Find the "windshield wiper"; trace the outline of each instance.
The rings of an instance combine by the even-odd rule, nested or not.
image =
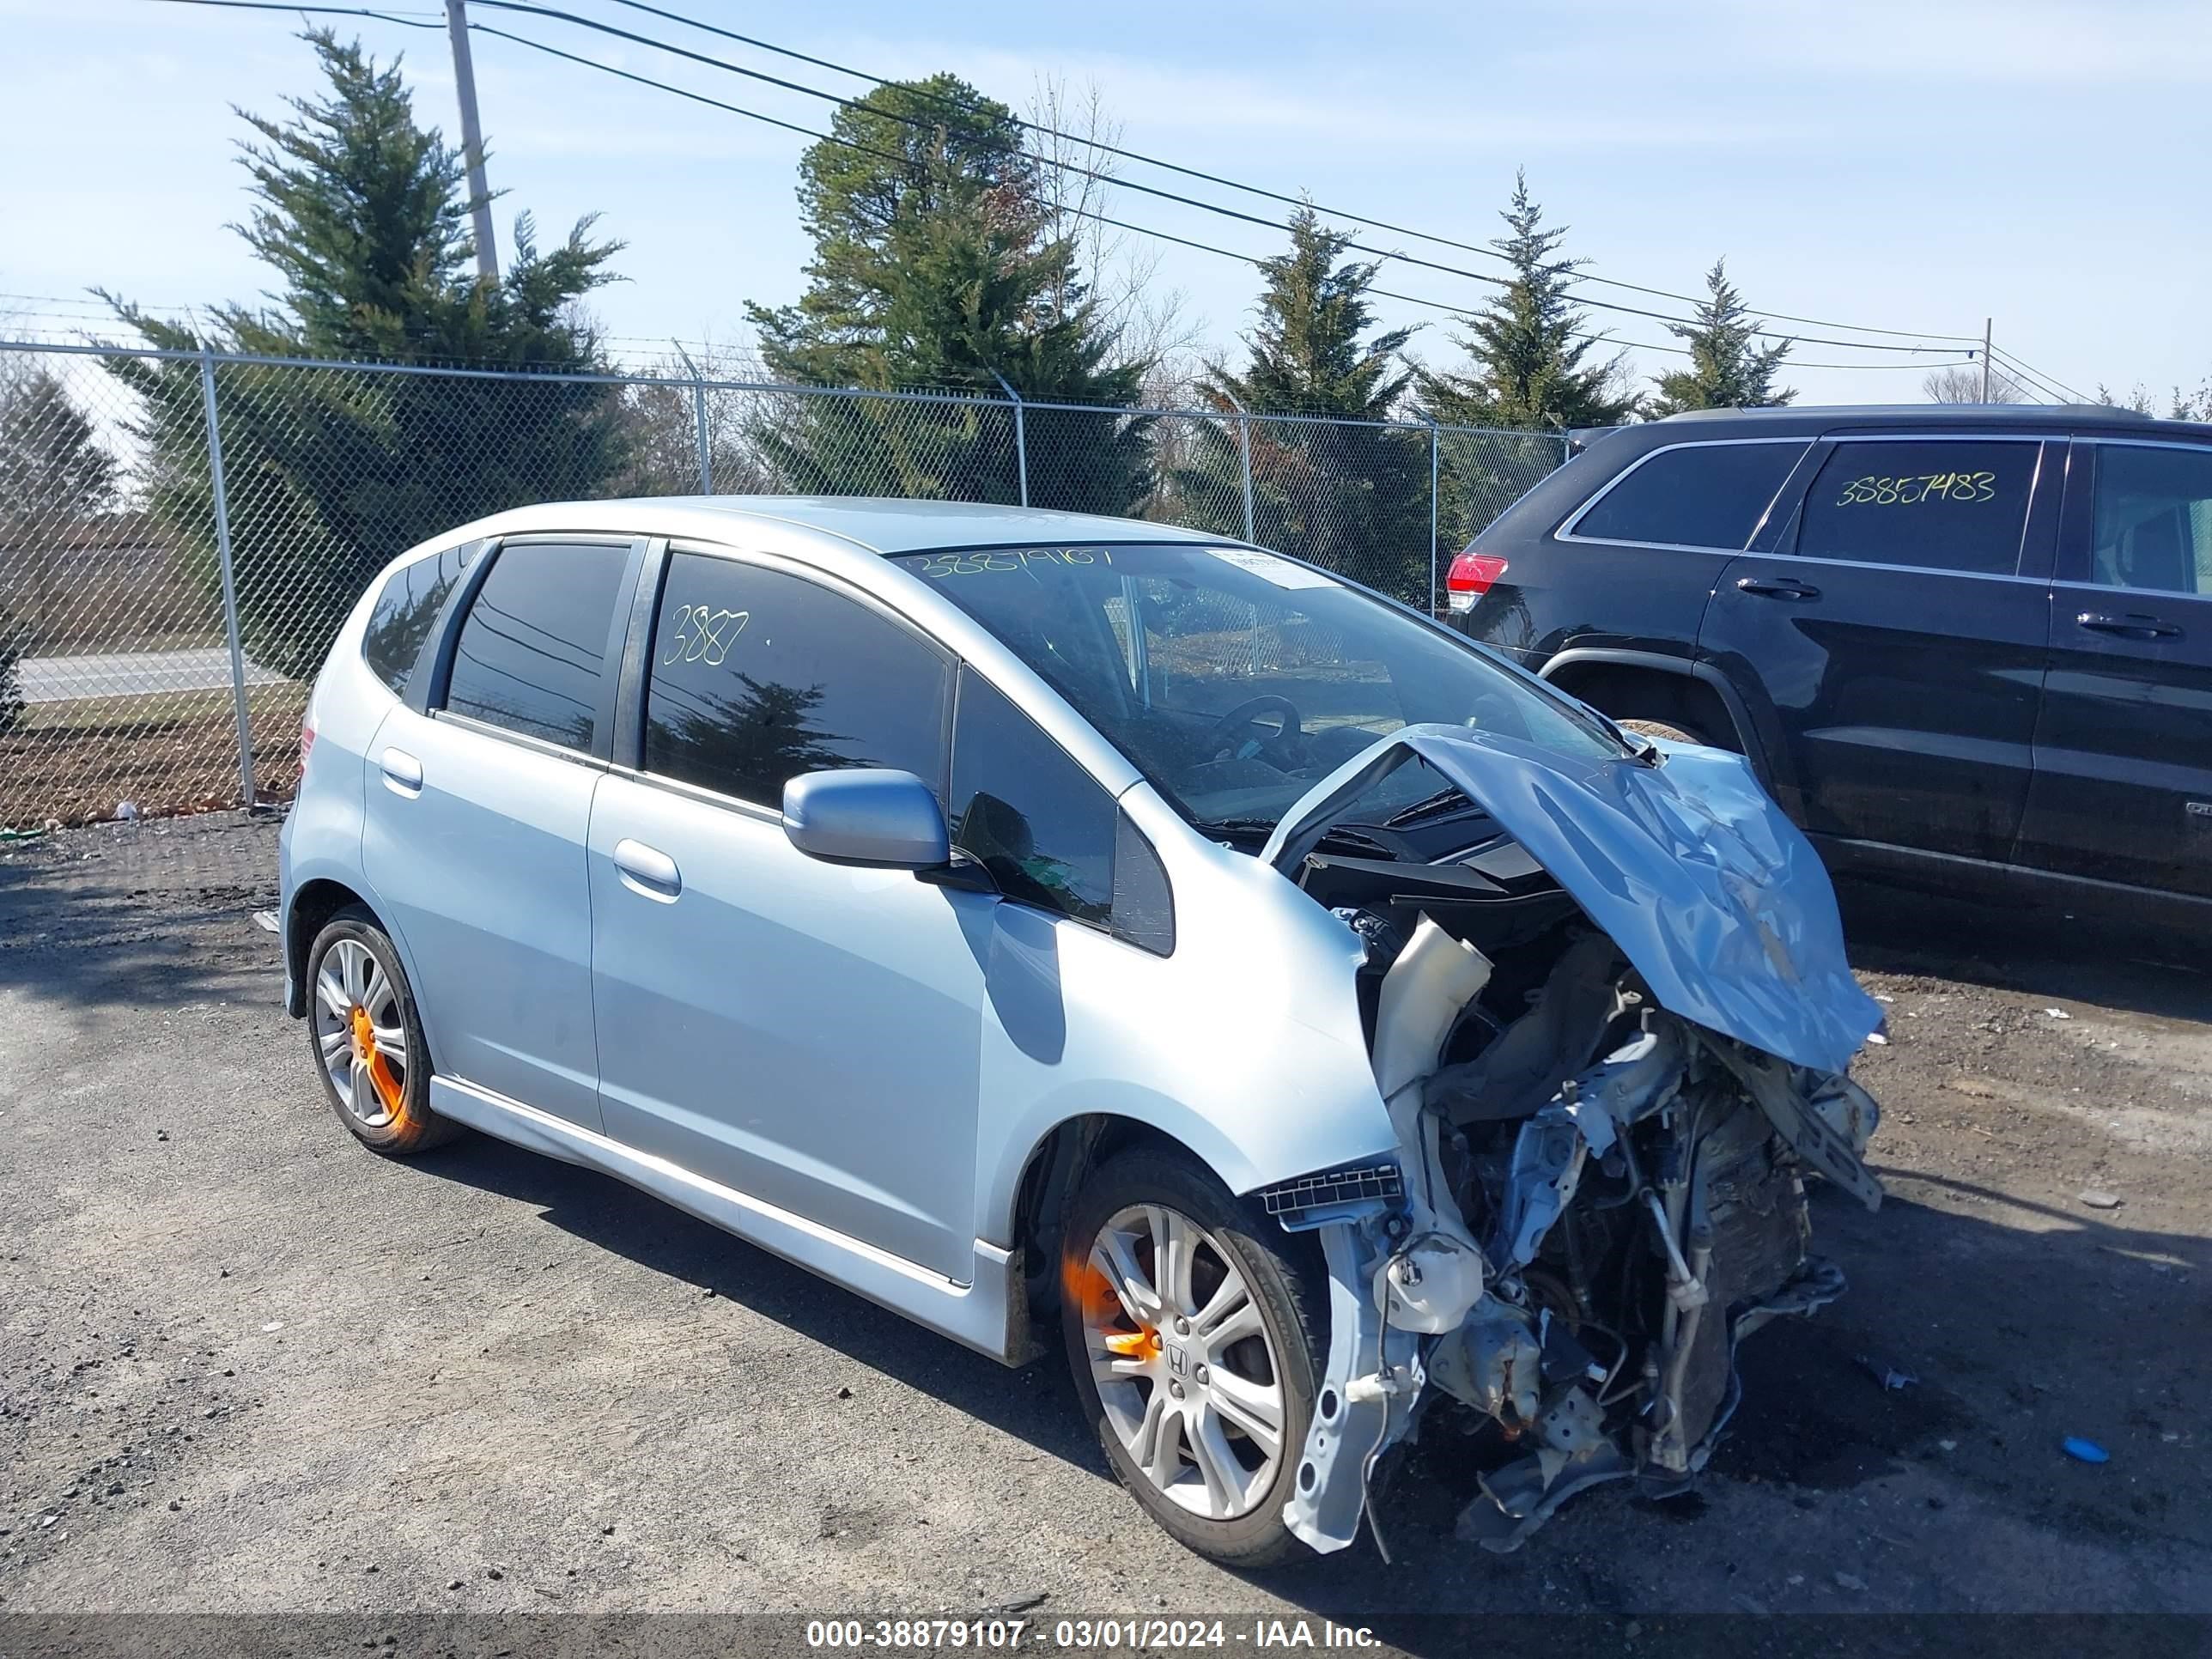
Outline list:
[[[1382,827],[1389,829],[1401,828],[1462,806],[1470,810],[1476,809],[1476,804],[1457,787],[1448,787],[1406,807],[1382,821]]]
[[[1278,820],[1253,817],[1233,817],[1199,822],[1194,827],[1204,832],[1245,833],[1270,836],[1277,827]],[[1395,856],[1390,848],[1377,838],[1341,824],[1331,824],[1322,838],[1324,845],[1333,841],[1341,847],[1346,845],[1387,857]]]

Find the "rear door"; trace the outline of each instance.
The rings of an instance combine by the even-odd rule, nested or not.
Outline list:
[[[2063,873],[2212,897],[2212,446],[2104,438],[2075,441],[2051,623],[2050,663],[2035,741],[2035,776],[2021,832],[2021,862]]]
[[[479,584],[463,586],[459,628],[444,631],[439,660],[415,671],[405,702],[387,716],[369,748],[362,866],[410,950],[426,1033],[439,1071],[586,1127],[599,1127],[598,1067],[590,988],[590,915],[584,853],[592,795],[603,775],[629,586],[643,556],[641,541],[574,537],[510,539],[496,549]]]
[[[1773,551],[1741,556],[1724,568],[1699,637],[1700,653],[1727,677],[1762,726],[1774,788],[1783,806],[1812,835],[1988,860],[2008,860],[2027,799],[2047,627],[2050,562],[2063,443],[2001,436],[1852,435],[1836,438],[1811,459],[1812,477],[1795,519],[1776,535]]]

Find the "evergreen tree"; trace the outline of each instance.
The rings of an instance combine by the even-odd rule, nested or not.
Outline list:
[[[1428,585],[1427,436],[1387,428],[1253,419],[1249,428],[1257,538],[1420,604]],[[1200,394],[1208,405],[1232,417],[1239,406],[1257,415],[1273,410],[1380,422],[1392,418],[1413,378],[1400,358],[1412,330],[1375,332],[1370,292],[1377,264],[1340,262],[1349,239],[1324,227],[1310,208],[1292,216],[1290,251],[1261,262],[1265,283],[1243,374],[1213,363],[1200,378]],[[1191,458],[1173,474],[1179,517],[1195,526],[1231,536],[1243,534],[1241,426],[1233,420],[1203,427],[1193,436]]]
[[[30,611],[27,625],[0,618],[0,681],[12,681],[14,655],[24,636],[54,627],[65,598],[58,592],[57,559],[66,558],[82,521],[113,506],[118,470],[114,458],[96,439],[91,422],[72,400],[60,379],[42,367],[16,373],[33,359],[17,358],[0,365],[0,554],[28,567]],[[0,683],[0,725],[10,719],[9,685]]]
[[[1530,197],[1524,173],[1518,175],[1510,204],[1502,215],[1510,234],[1491,243],[1513,267],[1510,283],[1468,320],[1468,332],[1456,339],[1473,361],[1468,373],[1422,373],[1418,392],[1432,417],[1443,423],[1510,428],[1574,428],[1613,424],[1632,414],[1635,400],[1616,391],[1619,357],[1595,363],[1587,360],[1599,341],[1587,335],[1587,317],[1571,301],[1575,273],[1586,261],[1556,257],[1567,228],[1543,228],[1541,206]]]
[[[1001,398],[1000,376],[1025,400],[1123,405],[1135,400],[1146,364],[1112,362],[1113,333],[1101,325],[1076,265],[1073,239],[1054,229],[1033,157],[1014,112],[947,73],[919,82],[885,84],[836,112],[832,137],[809,148],[799,166],[801,221],[816,244],[806,292],[794,307],[750,307],[766,362],[781,375],[804,382],[881,388],[928,386]],[[1012,421],[963,405],[797,399],[775,413],[758,436],[786,486],[810,491],[1015,500],[1018,492]],[[1140,501],[1149,487],[1147,426],[1110,414],[1038,410],[1026,414],[1030,500],[1039,505],[1120,514]]]
[[[1693,324],[1668,325],[1668,331],[1687,344],[1691,354],[1690,367],[1655,377],[1656,392],[1646,410],[1654,417],[1699,409],[1779,407],[1795,398],[1795,390],[1774,385],[1777,373],[1791,348],[1788,340],[1760,345],[1754,319],[1737,289],[1725,278],[1724,260],[1717,260],[1706,275],[1709,295],[1698,307]]]
[[[398,61],[383,65],[327,30],[307,33],[327,85],[323,97],[292,99],[282,122],[239,112],[259,137],[242,150],[256,204],[240,234],[281,280],[264,307],[219,306],[198,333],[114,301],[120,317],[154,345],[286,356],[365,357],[413,366],[457,362],[526,370],[595,370],[605,366],[596,335],[577,303],[613,276],[607,264],[621,245],[590,240],[587,217],[557,246],[540,250],[528,215],[517,216],[510,261],[496,283],[477,277],[462,187],[463,163],[435,130],[418,126]],[[219,368],[217,386],[240,627],[257,660],[295,677],[312,673],[366,579],[399,551],[463,520],[533,500],[599,494],[623,466],[625,443],[620,403],[609,386],[234,366]],[[138,434],[152,447],[149,501],[180,533],[212,581],[212,507],[198,364],[116,357],[107,366],[147,399]]]

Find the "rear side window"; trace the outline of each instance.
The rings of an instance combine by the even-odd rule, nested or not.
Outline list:
[[[368,665],[395,696],[404,694],[432,628],[455,585],[482,549],[483,542],[471,542],[414,562],[392,574],[376,601],[363,636],[362,654]]]
[[[2091,580],[2106,586],[2212,595],[2212,450],[2108,444],[2099,446],[2096,459]]]
[[[676,551],[671,557],[655,626],[647,696],[646,769],[767,807],[780,806],[785,781],[810,771],[856,767],[886,767],[910,771],[941,791],[949,665],[938,648],[860,602],[793,574],[718,557]]]
[[[1990,574],[2015,573],[2040,446],[2032,441],[1938,441],[1905,440],[1839,443],[1805,497],[1798,555]]]
[[[459,635],[447,697],[449,710],[545,741],[587,751],[593,745],[603,682],[615,669],[608,653],[617,600],[629,553],[624,544],[526,543],[503,546],[477,592]]]
[[[1733,550],[1744,548],[1807,445],[1803,441],[1700,444],[1660,451],[1623,476],[1580,516],[1570,532],[1577,538]]]

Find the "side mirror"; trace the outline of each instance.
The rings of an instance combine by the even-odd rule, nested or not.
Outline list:
[[[815,771],[787,781],[782,797],[782,824],[787,838],[802,854],[827,862],[857,866],[927,871],[948,865],[951,855],[945,819],[934,795],[921,779],[906,771],[870,768]]]

